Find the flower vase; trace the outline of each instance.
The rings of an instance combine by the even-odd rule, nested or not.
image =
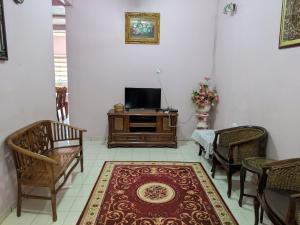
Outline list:
[[[209,112],[211,109],[211,105],[207,104],[201,107],[197,107],[196,111],[197,113],[198,122],[197,127],[199,129],[208,129],[209,126],[208,125]]]
[[[211,105],[207,104],[201,107],[197,107],[196,109],[196,112],[201,113],[208,113],[210,111],[211,107]]]

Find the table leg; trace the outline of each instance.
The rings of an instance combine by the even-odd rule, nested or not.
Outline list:
[[[199,144],[199,156],[203,155],[202,154],[203,148],[201,145],[201,144]]]
[[[261,206],[260,217],[260,223],[263,223],[264,210]]]
[[[254,199],[254,205],[255,219],[255,223],[253,224],[258,225],[259,219],[259,210],[260,204],[256,196]]]
[[[205,151],[204,147],[200,144],[199,145],[199,156],[201,156],[203,151]]]
[[[240,172],[240,193],[239,202],[239,206],[242,207],[242,204],[244,192],[244,184],[246,175],[246,171],[244,167],[242,165]]]

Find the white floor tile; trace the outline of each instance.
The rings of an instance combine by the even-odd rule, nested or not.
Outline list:
[[[65,220],[63,224],[64,225],[74,225],[76,224],[78,220],[80,215],[81,215],[81,211],[70,211],[67,215]]]
[[[36,216],[36,217],[31,224],[32,225],[49,225],[47,224],[63,225],[65,219],[67,215],[67,212],[62,212],[58,213],[57,221],[55,222],[53,222],[52,217],[53,216],[49,214],[49,215],[40,214]]]
[[[198,156],[198,146],[193,142],[178,142],[178,149],[166,148],[117,148],[107,149],[106,145],[101,141],[84,141],[84,172],[81,174],[79,164],[72,174],[72,183],[71,187],[62,189],[58,194],[58,202],[57,206],[58,214],[58,220],[54,225],[75,225],[87,201],[91,191],[98,177],[102,167],[105,161],[174,161],[197,162],[201,162],[210,177],[211,175],[211,160],[207,160],[202,156]],[[254,225],[253,198],[244,197],[243,206],[242,208],[238,206],[239,192],[239,174],[233,175],[233,185],[232,196],[229,200],[227,196],[227,176],[221,168],[217,168],[215,179],[212,180],[226,203],[239,223],[242,225]],[[31,200],[23,200],[22,212],[22,216],[17,218],[15,210],[6,218],[2,225],[41,225],[52,224],[52,219],[51,202],[44,200]],[[246,182],[245,192],[250,193],[256,187],[250,182]],[[40,194],[48,194],[48,189],[34,189],[33,193]],[[265,215],[264,221],[266,225],[272,224]],[[251,181],[251,177],[247,175],[247,181]]]
[[[29,213],[23,212],[21,213],[21,217],[17,217],[15,209],[4,221],[1,225],[31,225],[33,221],[37,216],[39,214],[35,213]]]
[[[71,211],[81,211],[83,210],[86,203],[88,199],[88,196],[80,196],[76,198],[70,210]]]
[[[62,196],[61,199],[58,200],[57,205],[57,211],[59,212],[63,212],[70,211],[71,207],[72,207],[74,202],[77,197],[73,196],[73,197]]]

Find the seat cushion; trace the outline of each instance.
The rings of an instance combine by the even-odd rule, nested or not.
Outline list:
[[[282,191],[276,190],[266,189],[264,193],[264,197],[267,204],[270,209],[283,221],[285,221],[287,214],[289,205],[290,197],[291,193],[292,194],[296,192],[288,191]],[[299,222],[300,214],[299,207],[299,203],[296,210],[296,220],[298,220],[296,223],[300,225]]]
[[[47,156],[52,159],[53,159],[58,162],[58,165],[54,166],[54,170],[55,178],[56,179],[62,175],[66,170],[72,162],[75,157],[80,153],[81,147],[79,146],[76,146],[72,147],[66,147],[58,148],[54,149],[47,154],[45,155]]]
[[[80,152],[81,148],[80,146],[73,146],[71,147],[66,147],[56,148],[48,151],[48,152],[44,155],[50,158],[55,160],[58,164],[53,166],[54,179],[56,183],[60,177],[64,174],[69,166],[76,157]],[[26,185],[48,186],[50,181],[50,178],[48,172],[45,167],[45,164],[41,164],[38,160],[37,162],[33,162],[22,174],[22,183]]]

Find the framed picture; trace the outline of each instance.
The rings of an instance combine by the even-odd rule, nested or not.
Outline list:
[[[283,48],[290,47],[298,45],[300,45],[300,0],[283,0],[282,12],[281,21],[281,26],[280,35],[279,48]]]
[[[0,60],[7,60],[8,58],[7,48],[6,37],[5,25],[4,14],[3,0],[0,0]]]
[[[128,44],[159,44],[160,40],[160,14],[158,13],[144,13],[130,12],[126,12],[125,15],[125,43]]]

